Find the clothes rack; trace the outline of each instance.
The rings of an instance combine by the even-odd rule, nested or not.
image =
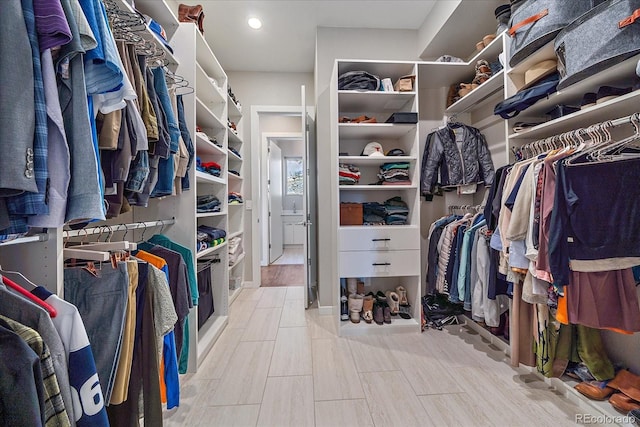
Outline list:
[[[154,227],[162,227],[175,224],[175,218],[170,219],[143,222],[139,222],[124,224],[120,224],[107,226],[111,232],[128,231],[139,229],[144,229]],[[105,226],[100,226],[91,228],[75,230],[64,230],[64,238],[76,237],[95,234],[103,234]]]

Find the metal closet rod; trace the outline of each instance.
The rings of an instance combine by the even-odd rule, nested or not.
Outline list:
[[[64,230],[63,233],[65,238],[70,237],[76,237],[97,234],[103,234],[106,232],[110,232],[129,231],[139,229],[144,229],[152,227],[158,227],[175,224],[175,218],[172,219],[130,223],[126,224],[104,225],[92,228],[73,230]]]

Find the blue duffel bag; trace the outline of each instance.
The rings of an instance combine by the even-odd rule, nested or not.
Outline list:
[[[510,119],[518,115],[521,111],[525,110],[540,100],[555,92],[560,78],[559,73],[555,72],[542,80],[534,86],[520,91],[511,97],[497,104],[494,109],[494,114],[498,115],[504,119]]]

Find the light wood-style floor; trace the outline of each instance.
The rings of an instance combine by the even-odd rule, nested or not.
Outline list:
[[[304,264],[304,256],[303,251],[304,249],[302,245],[297,245],[295,246],[286,246],[283,251],[283,254],[275,261],[270,265],[279,265],[300,264]]]
[[[504,359],[504,355],[466,327],[452,326],[442,331],[429,330],[423,333],[355,338],[339,338],[333,316],[320,316],[317,309],[303,310],[303,287],[275,288],[244,289],[230,308],[229,324],[197,373],[181,376],[181,406],[176,410],[165,412],[165,426],[293,426],[341,427],[362,426],[390,427],[461,426],[574,426],[575,415],[584,411],[525,369],[513,369]]]
[[[261,286],[266,287],[291,286],[302,286],[306,283],[305,276],[305,270],[303,265],[269,265],[271,266],[261,267]]]

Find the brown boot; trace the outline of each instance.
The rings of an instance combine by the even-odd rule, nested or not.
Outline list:
[[[364,297],[363,302],[363,318],[366,323],[372,323],[373,319],[373,310],[374,300],[372,296],[368,295]]]

